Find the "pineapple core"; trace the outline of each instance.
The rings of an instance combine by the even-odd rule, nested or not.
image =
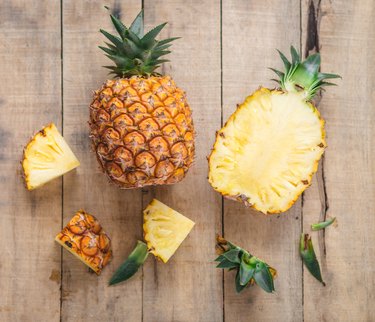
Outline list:
[[[229,119],[225,126],[218,132],[216,143],[209,159],[209,181],[213,187],[224,195],[242,201],[260,211],[264,213],[279,213],[287,210],[311,182],[311,177],[317,171],[318,162],[324,151],[325,145],[323,123],[320,117],[319,113],[314,106],[307,102],[297,93],[288,93],[262,88],[246,99]]]
[[[187,236],[195,224],[194,222],[154,198],[144,211],[144,223],[143,227],[144,231],[144,238],[151,253],[161,259],[165,263],[167,262]]]
[[[25,148],[22,164],[27,189],[32,190],[41,186],[49,181],[61,176],[73,169],[79,166],[79,162],[64,139],[58,131],[55,125],[52,123],[45,127],[34,136]]]

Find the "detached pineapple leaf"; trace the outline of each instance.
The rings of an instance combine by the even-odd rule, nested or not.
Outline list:
[[[270,268],[267,264],[259,260],[258,259],[254,273],[254,279],[257,285],[261,287],[264,290],[269,293],[271,293],[276,290],[274,289],[273,276],[271,273]]]
[[[225,250],[215,261],[221,262],[217,266],[217,268],[232,270],[236,270],[235,284],[237,293],[242,291],[248,284],[252,285],[255,283],[267,292],[271,293],[275,290],[273,280],[276,275],[276,270],[261,260],[240,247],[229,242],[218,235],[217,240],[219,248]]]
[[[138,241],[135,248],[124,263],[117,270],[109,281],[109,285],[113,285],[119,283],[128,279],[134,275],[138,270],[140,266],[144,263],[148,256],[148,251],[147,246],[143,241]]]
[[[253,276],[255,270],[256,269],[249,264],[248,264],[243,261],[242,261],[240,265],[239,273],[240,279],[240,285],[245,286],[248,284]]]
[[[226,259],[234,263],[236,263],[240,264],[241,261],[239,256],[240,252],[240,249],[232,249],[222,254]]]
[[[239,293],[247,286],[245,285],[241,285],[240,278],[240,274],[238,270],[235,278],[235,285],[237,293]]]
[[[300,253],[303,261],[306,267],[313,276],[325,286],[325,283],[322,278],[321,273],[320,266],[315,253],[311,239],[308,234],[303,234],[301,235],[300,246]]]
[[[313,231],[317,231],[325,228],[329,226],[336,221],[336,216],[325,221],[310,225]]]

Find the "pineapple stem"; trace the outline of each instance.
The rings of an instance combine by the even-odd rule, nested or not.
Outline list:
[[[327,79],[342,78],[339,75],[319,72],[321,61],[320,53],[316,53],[309,56],[303,61],[301,60],[301,56],[293,46],[291,46],[291,51],[292,61],[290,62],[283,53],[278,50],[280,57],[283,62],[285,70],[284,72],[271,68],[271,70],[275,72],[279,78],[277,81],[283,90],[289,92],[301,92],[305,100],[310,101],[323,86],[331,86],[336,84],[325,81]]]

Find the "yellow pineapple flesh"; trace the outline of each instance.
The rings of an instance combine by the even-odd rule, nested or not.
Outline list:
[[[325,145],[323,122],[320,117],[319,113],[313,105],[303,101],[299,93],[284,93],[280,91],[261,88],[241,104],[225,125],[218,133],[216,142],[209,160],[210,169],[209,180],[213,187],[225,195],[240,200],[264,213],[278,213],[288,209],[311,182],[312,175],[316,172],[319,160],[324,151]]]
[[[144,231],[144,237],[150,252],[160,259],[165,263],[169,260],[190,232],[195,223],[191,220],[169,207],[154,198],[144,211],[144,223],[143,227]]]
[[[79,162],[66,142],[57,129],[55,125],[51,123],[36,134],[27,145],[24,150],[22,165],[24,173],[24,177],[27,189],[32,190],[39,187],[52,180],[65,174],[66,173],[79,166]]]

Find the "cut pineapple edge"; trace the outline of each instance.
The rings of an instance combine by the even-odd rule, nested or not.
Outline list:
[[[143,212],[144,216],[144,223],[143,227],[144,231],[144,238],[151,253],[166,263],[176,251],[195,225],[193,221],[157,200],[153,199]]]
[[[61,176],[79,166],[80,164],[78,160],[66,142],[53,123],[51,123],[34,135],[27,145],[24,150],[22,165],[24,173],[24,177],[27,189],[30,190],[37,188],[54,179]]]
[[[324,123],[318,111],[313,105],[302,98],[300,93],[286,92],[261,88],[247,98],[230,117],[225,125],[217,134],[216,142],[209,158],[209,181],[213,188],[228,198],[239,200],[265,214],[280,213],[289,209],[298,198],[301,193],[311,184],[312,176],[317,170],[319,161],[326,147],[324,127]]]

